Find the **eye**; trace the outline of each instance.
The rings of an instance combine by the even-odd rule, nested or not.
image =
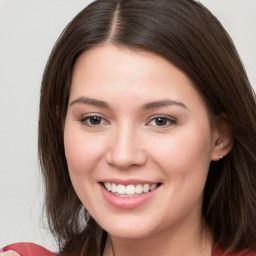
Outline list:
[[[80,120],[81,123],[88,126],[92,126],[90,127],[97,126],[95,127],[100,126],[106,124],[107,122],[106,120],[99,116],[95,116],[97,115],[93,116],[88,116],[81,119]]]
[[[152,119],[148,122],[148,125],[161,127],[165,127],[169,126],[173,124],[177,124],[177,120],[173,118],[162,116],[158,116],[160,117],[156,117]]]

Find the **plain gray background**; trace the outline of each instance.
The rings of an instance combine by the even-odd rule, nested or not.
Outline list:
[[[11,243],[23,241],[35,242],[54,250],[56,246],[49,233],[43,227],[43,220],[41,216],[43,192],[38,169],[37,152],[37,127],[40,83],[44,67],[54,43],[65,26],[77,13],[91,1],[73,0],[0,0],[0,247]],[[256,90],[256,0],[201,0],[220,20],[232,37],[247,71],[251,82]]]

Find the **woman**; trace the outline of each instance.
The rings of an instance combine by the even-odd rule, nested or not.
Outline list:
[[[256,107],[254,94],[233,44],[223,27],[205,7],[193,0],[144,0],[99,0],[91,4],[77,15],[64,31],[55,46],[47,64],[42,82],[39,127],[39,154],[46,192],[46,210],[50,228],[58,242],[61,255],[111,255],[115,256],[134,255],[245,255],[255,255],[256,221]],[[25,255],[22,249],[11,246],[5,248]]]

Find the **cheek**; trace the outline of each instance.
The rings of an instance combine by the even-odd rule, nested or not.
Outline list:
[[[92,169],[99,159],[102,152],[101,151],[102,140],[97,135],[91,134],[87,134],[83,131],[82,127],[78,127],[67,124],[64,131],[64,143],[66,159],[68,164],[70,175],[74,174],[77,175],[87,175]]]
[[[161,164],[161,169],[165,176],[166,188],[166,193],[169,203],[165,202],[166,206],[167,219],[169,219],[168,214],[174,209],[176,209],[176,217],[189,215],[193,208],[196,215],[200,211],[203,198],[203,193],[210,163],[210,152],[211,150],[209,136],[198,133],[193,133],[193,137],[189,132],[180,136],[176,135],[169,143],[167,142],[159,146],[155,153],[158,157],[158,160]]]
[[[82,198],[78,195],[80,195],[83,187],[84,187],[84,182],[88,179],[84,177],[88,176],[88,172],[84,170],[85,163],[85,159],[87,159],[83,156],[88,152],[85,151],[86,147],[84,147],[84,142],[80,137],[78,133],[72,127],[67,124],[66,124],[64,132],[64,142],[65,154],[67,162],[70,178],[73,186],[76,192],[80,199]]]
[[[67,128],[67,130],[64,134],[64,141],[65,153],[68,166],[68,167],[70,174],[75,173],[79,174],[83,169],[82,167],[85,163],[85,155],[87,154],[86,150],[86,146],[85,148],[83,140],[80,140],[76,133],[69,133]]]
[[[90,210],[90,206],[93,205],[92,194],[94,187],[98,183],[95,183],[95,170],[97,167],[98,162],[100,153],[99,141],[95,140],[85,133],[82,127],[74,125],[71,123],[67,123],[65,127],[64,134],[64,140],[65,154],[67,162],[70,178],[73,186],[78,196],[84,205],[86,205]]]
[[[154,157],[154,161],[160,163],[162,170],[166,176],[166,180],[171,183],[177,182],[175,186],[180,186],[180,189],[191,188],[189,187],[196,186],[202,188],[204,187],[205,182],[208,172],[211,156],[211,148],[210,130],[208,129],[201,131],[193,127],[187,128],[170,136],[170,140],[166,139],[161,142],[163,143],[154,143],[156,146],[152,154]],[[169,187],[173,188],[173,186]]]

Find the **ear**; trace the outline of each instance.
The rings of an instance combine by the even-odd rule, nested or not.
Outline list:
[[[211,160],[216,161],[217,161],[225,157],[231,150],[233,146],[233,139],[231,130],[228,124],[228,121],[225,115],[222,114],[216,118],[214,126],[213,139],[213,145],[211,157]]]

